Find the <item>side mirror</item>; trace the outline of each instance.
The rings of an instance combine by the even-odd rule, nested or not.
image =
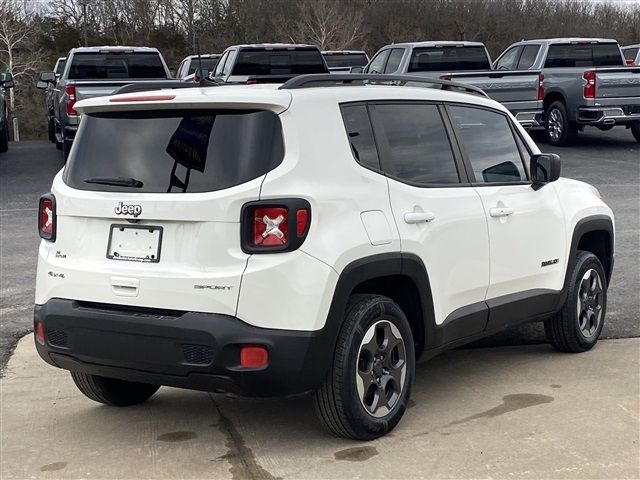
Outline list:
[[[36,87],[39,89],[47,89],[50,83],[39,80],[36,83]]]
[[[15,87],[14,86],[14,82],[13,77],[11,73],[0,73],[0,83],[2,87],[3,88],[7,89]]]
[[[560,177],[561,169],[560,157],[556,154],[538,154],[532,156],[530,160],[530,172],[534,191],[549,183],[555,181]]]
[[[56,76],[55,72],[51,71],[44,71],[46,72],[41,72],[39,79],[39,81],[50,83],[55,82],[56,80]]]
[[[355,66],[357,67],[351,67],[350,69],[350,73],[355,74],[362,73],[364,69],[364,67],[359,67]]]

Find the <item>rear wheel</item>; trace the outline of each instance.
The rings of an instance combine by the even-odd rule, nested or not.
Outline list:
[[[638,122],[634,122],[631,127],[631,131],[633,135],[637,142],[640,142],[640,121],[636,121]]]
[[[67,138],[63,135],[62,149],[63,159],[65,164],[67,160],[69,155],[72,144],[72,140],[71,140]]]
[[[142,403],[152,396],[159,388],[160,386],[141,383],[133,382],[76,372],[70,372],[73,380],[80,391],[89,398],[97,402],[112,406],[128,406]]]
[[[330,431],[341,437],[363,440],[372,440],[385,434],[396,426],[405,412],[415,372],[415,357],[412,333],[408,321],[399,306],[387,297],[375,295],[357,295],[352,298],[337,341],[332,367],[324,382],[315,394],[315,404],[319,417]]]
[[[55,124],[53,118],[49,118],[48,121],[48,136],[49,140],[53,143],[56,143],[55,128]]]
[[[565,104],[561,101],[556,101],[549,106],[546,112],[546,136],[548,143],[554,146],[566,146],[572,144],[576,139],[578,132],[578,127],[576,123],[569,120]]]
[[[544,324],[547,339],[557,351],[576,353],[586,351],[592,348],[597,342],[604,324],[607,300],[607,288],[604,270],[598,258],[592,252],[579,251],[571,275],[566,299],[562,309]]]
[[[8,145],[9,141],[8,128],[5,127],[4,129],[0,130],[0,152],[4,153],[8,151]]]

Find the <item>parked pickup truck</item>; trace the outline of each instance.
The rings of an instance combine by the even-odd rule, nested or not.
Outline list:
[[[55,125],[55,118],[54,97],[53,93],[56,85],[64,69],[66,62],[66,57],[59,57],[56,62],[53,71],[55,75],[55,81],[45,82],[47,84],[45,91],[47,110],[47,115],[48,137],[51,142],[56,144]]]
[[[83,47],[73,49],[69,52],[64,70],[53,89],[54,123],[56,146],[62,149],[65,162],[68,155],[81,118],[74,109],[74,104],[82,99],[109,95],[124,85],[142,81],[158,80],[166,82],[172,76],[161,54],[157,49],[144,47],[106,47]],[[43,72],[37,87],[46,89],[50,83],[56,82],[55,72]]]
[[[210,73],[214,71],[217,64],[221,56],[220,54],[203,54],[199,55],[190,55],[182,60],[176,72],[175,77],[187,81],[199,82],[202,77],[206,78]],[[197,71],[201,69],[201,73]]]
[[[636,140],[640,143],[640,66],[625,66],[625,59],[617,42],[611,39],[579,38],[557,38],[550,39],[521,41],[508,47],[496,61],[495,68],[511,68],[515,59],[525,56],[534,59],[528,67],[519,64],[519,68],[528,68],[536,71],[541,70],[544,76],[543,86],[544,94],[544,121],[547,139],[550,144],[560,146],[572,143],[580,130],[587,126],[594,126],[602,130],[608,130],[619,124],[631,130]]]
[[[249,44],[230,46],[224,51],[213,73],[209,78],[217,83],[236,84],[283,83],[296,75],[330,73],[318,47],[304,44]]]
[[[505,105],[509,110],[524,127],[536,126],[538,121],[542,116],[541,72],[524,70],[517,71],[513,69],[507,70],[493,71],[490,57],[484,45],[479,42],[426,41],[422,42],[402,43],[388,45],[379,50],[364,70],[365,73],[404,74],[447,79],[476,86],[484,90],[487,95]]]

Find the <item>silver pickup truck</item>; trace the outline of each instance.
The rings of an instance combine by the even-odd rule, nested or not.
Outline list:
[[[483,43],[474,42],[424,41],[419,42],[392,44],[380,49],[365,68],[363,73],[404,74],[446,79],[468,84],[481,88],[490,97],[506,106],[521,124],[527,128],[537,125],[537,120],[542,118],[542,97],[540,85],[541,72],[513,69],[496,71],[492,70],[491,59]]]
[[[579,131],[586,126],[593,126],[603,130],[608,130],[618,125],[631,129],[633,135],[640,143],[640,67],[628,66],[617,42],[611,39],[579,38],[557,38],[551,39],[522,41],[509,46],[495,62],[496,69],[511,68],[524,54],[535,59],[528,68],[537,71],[542,70],[544,77],[542,85],[544,92],[544,123],[548,142],[553,145],[568,145],[574,141]]]
[[[72,49],[67,56],[67,60],[63,72],[57,80],[54,72],[42,72],[37,87],[47,89],[50,83],[54,83],[52,95],[53,100],[55,139],[57,147],[62,149],[65,162],[68,155],[81,118],[74,109],[75,102],[88,98],[109,95],[124,85],[143,81],[147,82],[155,80],[166,82],[172,76],[160,52],[156,48],[140,47],[106,47],[84,47]]]

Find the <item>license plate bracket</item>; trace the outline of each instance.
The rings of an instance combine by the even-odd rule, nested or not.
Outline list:
[[[159,226],[143,225],[133,225],[111,224],[106,257],[113,260],[138,262],[143,263],[158,263],[160,258],[163,228]]]

